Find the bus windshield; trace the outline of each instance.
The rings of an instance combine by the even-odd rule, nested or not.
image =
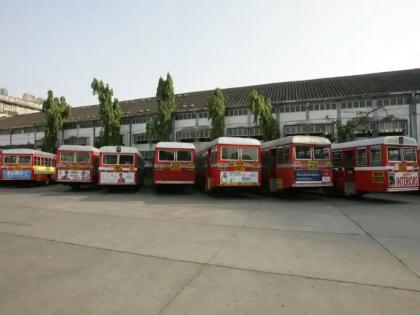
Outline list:
[[[64,152],[62,152],[61,155],[61,161],[64,162],[73,162],[74,160],[74,153]]]
[[[119,164],[126,165],[133,165],[133,155],[120,155],[119,158]]]
[[[403,158],[405,162],[416,162],[416,155],[415,148],[413,147],[404,147],[403,150]]]
[[[177,153],[177,161],[184,162],[188,162],[192,161],[192,151],[184,150],[178,150]]]
[[[159,161],[174,161],[174,152],[171,150],[162,150],[161,148],[158,152],[158,157]]]
[[[4,158],[4,163],[7,164],[16,164],[17,162],[17,156],[11,155],[5,155]]]
[[[239,158],[239,148],[235,147],[222,147],[222,160],[238,160]]]
[[[76,162],[83,163],[88,163],[90,161],[90,157],[89,153],[85,152],[81,153],[81,152],[77,153],[76,154]]]
[[[241,159],[244,161],[257,161],[258,159],[258,152],[257,148],[242,148],[242,150]]]
[[[311,158],[311,151],[310,146],[300,145],[296,145],[295,148],[295,156],[297,160],[310,160]]]
[[[329,154],[330,151],[328,147],[314,147],[314,159],[317,160],[329,160],[330,157]]]
[[[103,164],[106,164],[113,165],[117,164],[117,160],[118,156],[114,154],[107,154],[103,156]]]
[[[388,147],[388,160],[391,161],[401,161],[401,151],[399,147]]]

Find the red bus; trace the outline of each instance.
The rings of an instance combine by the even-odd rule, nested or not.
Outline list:
[[[332,145],[333,154],[332,158],[334,167],[334,187],[340,191],[347,195],[361,195],[368,192],[385,192],[414,191],[419,190],[419,186],[418,165],[416,153],[417,143],[415,139],[409,137],[399,136],[388,136],[335,144]]]
[[[100,148],[99,163],[99,185],[106,186],[104,185],[113,186],[122,186],[126,185],[133,186],[138,186],[143,182],[144,160],[137,148],[124,146],[106,146]]]
[[[56,177],[56,162],[55,155],[53,154],[31,149],[8,149],[2,151],[1,180],[6,182],[34,182],[48,184],[55,181]]]
[[[0,182],[2,178],[2,168],[3,160],[2,153],[2,149],[0,149]]]
[[[261,146],[260,141],[254,139],[230,137],[219,137],[211,142],[202,150],[198,153],[197,162],[197,184],[206,191],[210,191],[216,188],[227,187],[261,187]]]
[[[263,156],[263,187],[265,191],[276,192],[292,188],[315,188],[330,187],[333,185],[332,181],[331,142],[327,138],[315,136],[303,136],[290,136],[266,142],[262,144]]]
[[[162,184],[195,184],[195,146],[189,143],[173,142],[160,142],[156,144],[154,154],[153,177],[153,182],[156,187]]]
[[[70,185],[72,189],[76,189],[80,187],[80,185],[93,185],[97,184],[98,175],[99,151],[97,148],[91,146],[71,145],[61,145],[57,151],[57,182],[67,185]]]

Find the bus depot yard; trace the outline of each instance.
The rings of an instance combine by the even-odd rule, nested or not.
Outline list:
[[[420,193],[370,193],[359,199],[329,196],[318,192],[300,191],[292,196],[265,195],[246,191],[204,194],[192,189],[177,190],[165,189],[156,193],[150,185],[143,186],[138,193],[115,190],[90,188],[74,191],[62,185],[18,187],[0,185],[0,314],[420,314]]]

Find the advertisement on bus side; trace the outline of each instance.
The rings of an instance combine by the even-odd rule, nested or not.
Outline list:
[[[3,170],[3,179],[8,180],[30,180],[32,176],[32,174],[31,170]]]
[[[390,172],[388,176],[389,180],[389,187],[392,188],[399,188],[414,187],[418,187],[419,183],[418,173],[416,172]]]
[[[238,184],[236,185],[247,184],[258,184],[258,172],[242,171],[223,171],[221,172],[220,173],[220,180],[221,184],[231,185]]]
[[[130,184],[135,184],[135,172],[101,172],[100,175],[100,183],[103,184],[119,185]]]
[[[58,181],[67,182],[89,182],[90,180],[90,170],[58,170]]]

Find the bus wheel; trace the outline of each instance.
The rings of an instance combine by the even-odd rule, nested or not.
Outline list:
[[[73,185],[70,185],[72,191],[76,191],[80,190],[80,186],[75,184],[71,184]]]
[[[363,197],[364,193],[362,192],[357,192],[352,196],[356,199],[361,199]]]

